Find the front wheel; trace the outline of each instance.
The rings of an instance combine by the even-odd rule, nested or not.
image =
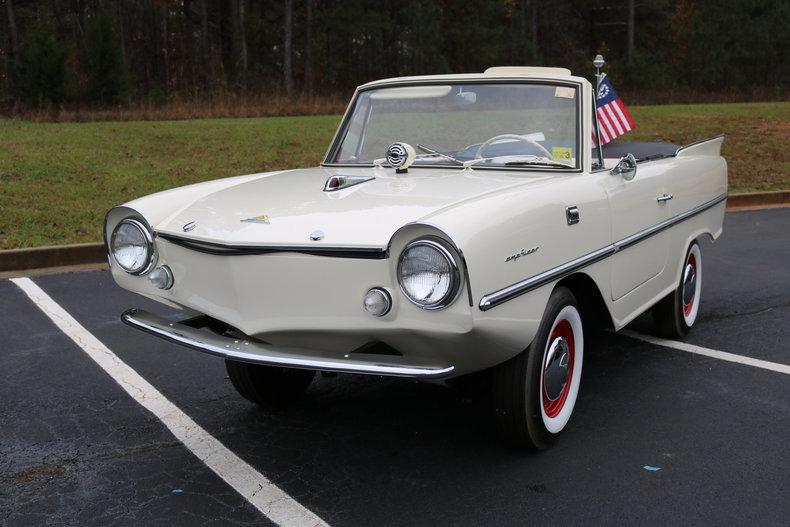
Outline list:
[[[315,375],[315,371],[286,368],[253,364],[231,360],[225,360],[226,367],[230,381],[240,395],[250,401],[259,405],[283,407],[292,404],[302,397],[311,383]]]
[[[685,336],[694,324],[698,315],[701,297],[702,279],[702,262],[700,245],[695,241],[690,246],[686,254],[684,264],[679,283],[675,291],[655,305],[652,311],[657,331],[660,335],[670,338],[680,338]]]
[[[495,368],[493,376],[493,400],[496,420],[500,432],[507,441],[517,446],[538,449],[549,448],[569,422],[578,394],[582,370],[584,347],[584,337],[582,320],[577,302],[570,290],[561,286],[552,293],[533,342],[524,352]]]

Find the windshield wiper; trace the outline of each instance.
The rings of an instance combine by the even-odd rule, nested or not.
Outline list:
[[[545,158],[537,158],[535,159],[525,159],[515,160],[504,162],[505,166],[533,165],[540,166],[554,166],[564,168],[574,168],[567,164]]]
[[[430,154],[442,157],[455,162],[461,165],[465,164],[463,161],[452,156],[419,144],[417,144],[416,147],[421,150],[429,154]]]

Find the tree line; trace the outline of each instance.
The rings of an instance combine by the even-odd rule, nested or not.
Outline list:
[[[163,103],[177,99],[208,100],[225,93],[241,97],[346,95],[354,86],[376,78],[450,72],[478,72],[492,65],[547,65],[568,67],[580,75],[592,75],[591,57],[599,51],[607,57],[607,69],[619,91],[658,92],[669,90],[752,93],[758,88],[774,97],[786,97],[790,78],[790,1],[775,0],[342,0],[0,0],[3,5],[0,39],[0,98],[8,107],[78,105],[102,107],[140,102]]]

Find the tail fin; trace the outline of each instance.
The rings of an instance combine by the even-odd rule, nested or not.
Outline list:
[[[721,146],[724,140],[724,133],[716,136],[698,141],[678,148],[676,153],[676,157],[698,156],[720,156]]]

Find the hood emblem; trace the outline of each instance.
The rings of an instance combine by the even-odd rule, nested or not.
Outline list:
[[[184,224],[182,228],[183,232],[187,232],[191,231],[195,229],[197,225],[195,221],[192,221],[185,224]]]
[[[326,180],[324,187],[324,192],[333,192],[375,179],[374,176],[337,175],[333,175]]]
[[[270,224],[269,216],[265,214],[264,214],[250,218],[240,220],[241,222],[252,223],[266,224]]]
[[[324,233],[322,230],[318,229],[313,231],[312,231],[309,236],[311,241],[319,241],[323,239],[324,237]]]

